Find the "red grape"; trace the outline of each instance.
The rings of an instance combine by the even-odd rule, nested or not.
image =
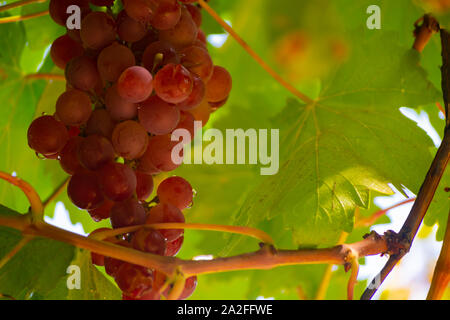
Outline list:
[[[35,119],[30,126],[27,134],[29,147],[36,151],[38,153],[45,155],[53,155],[62,150],[68,141],[69,137],[66,127],[61,122],[56,120],[53,116],[42,116],[42,117]]]
[[[122,98],[119,94],[117,90],[117,85],[115,84],[107,89],[105,97],[105,104],[108,111],[112,120],[117,121],[131,120],[137,116],[138,110],[137,105]]]
[[[154,82],[155,91],[158,96],[163,100],[169,103],[176,104],[182,102],[187,99],[192,92],[193,88],[193,83],[194,81],[192,76],[186,68],[179,64],[168,64],[160,70],[159,70],[155,77]]]
[[[147,33],[147,29],[144,24],[138,22],[138,21],[134,20],[128,16],[124,10],[119,13],[117,20],[117,33],[120,39],[126,42],[130,42],[131,43],[136,42],[144,38]]]
[[[149,141],[148,135],[144,128],[138,123],[136,121],[128,120],[117,125],[113,131],[112,140],[113,145],[116,152],[122,157],[128,160],[132,160],[140,158],[145,152]]]
[[[231,76],[228,71],[224,68],[219,66],[215,66],[211,79],[207,82],[206,89],[206,97],[209,102],[218,102],[222,101],[228,97],[232,88],[232,80]]]
[[[163,135],[161,136],[155,136],[149,139],[148,147],[144,154],[139,160],[138,170],[149,174],[153,174],[157,173],[161,171],[169,172],[174,170],[182,164],[175,163],[172,157],[173,149],[177,146],[179,142],[171,141],[171,135]],[[183,149],[180,152],[180,156],[182,156]]]
[[[129,48],[118,43],[114,41],[114,43],[110,45],[102,50],[98,57],[97,64],[98,70],[102,79],[107,81],[114,82],[118,80],[118,79],[125,69],[135,65],[136,61],[133,52]]]
[[[133,234],[132,243],[133,247],[137,250],[154,254],[164,256],[166,252],[166,242],[164,237],[159,231],[155,230],[142,228]]]
[[[184,240],[184,236],[182,236],[177,239],[171,242],[167,242],[166,247],[166,256],[170,256],[172,257],[176,256],[179,252],[183,244]]]
[[[169,203],[177,207],[181,210],[188,208],[192,204],[193,198],[193,190],[189,182],[180,177],[174,176],[166,179],[160,183],[157,190],[157,194],[161,203]]]
[[[99,222],[110,217],[110,214],[111,210],[115,203],[114,202],[107,199],[105,199],[102,205],[99,207],[95,209],[88,210],[89,213],[91,217],[95,222]]]
[[[131,168],[126,165],[119,163],[108,163],[99,170],[99,182],[104,195],[109,199],[113,201],[123,201],[130,198],[134,193],[136,188],[137,182],[136,176],[134,172]]]
[[[110,140],[115,126],[115,122],[111,118],[108,112],[104,109],[95,109],[92,113],[87,123],[85,131],[86,135],[94,135],[94,134],[103,136]]]
[[[186,48],[180,53],[181,59],[181,64],[194,74],[198,76],[206,83],[207,83],[213,74],[214,68],[213,62],[207,50],[203,47],[193,45]]]
[[[147,0],[122,0],[124,8],[128,16],[137,21],[141,23],[146,25],[149,24],[153,16],[153,12],[151,7],[149,5]]]
[[[52,60],[57,67],[64,70],[68,62],[72,59],[76,57],[80,56],[85,52],[81,44],[72,39],[68,34],[61,36],[54,41],[51,47],[50,54]]]
[[[206,92],[205,84],[204,83],[201,79],[201,78],[195,75],[194,74],[193,79],[194,79],[192,92],[187,99],[176,105],[178,109],[183,110],[185,111],[190,110],[198,106],[203,100],[205,96]]]
[[[151,225],[151,224],[166,223],[185,223],[185,218],[182,212],[177,207],[172,205],[168,203],[161,203],[156,206],[150,209],[148,217],[145,223]],[[171,242],[181,237],[184,233],[184,229],[165,229],[160,231],[167,241]]]
[[[97,69],[96,64],[91,58],[86,55],[83,55],[70,60],[66,67],[65,74],[68,83],[75,88],[85,91],[90,91],[96,88],[101,82],[100,76]]]
[[[109,140],[102,136],[98,135],[91,135],[82,140],[79,145],[78,150],[78,158],[81,164],[86,168],[92,170],[98,170],[104,165],[114,160],[114,149],[112,145]]]
[[[58,24],[62,26],[66,26],[66,23],[69,16],[67,12],[67,8],[72,5],[76,5],[81,8],[81,12],[83,13],[90,10],[89,7],[89,0],[50,0],[49,7],[49,13],[52,19]]]
[[[152,193],[154,188],[153,176],[140,172],[141,171],[137,171],[135,172],[137,180],[136,193],[138,199],[144,201],[148,199]]]
[[[124,99],[130,102],[136,103],[141,102],[147,99],[151,94],[153,90],[153,80],[152,76],[148,70],[142,67],[138,66],[134,66],[125,70],[121,75],[118,80],[117,85],[117,90],[120,96]]]
[[[159,34],[159,39],[169,42],[178,48],[186,47],[194,42],[197,37],[198,32],[198,28],[189,12],[186,8],[182,7],[181,12],[181,16],[177,24],[172,29],[166,30],[161,30]]]
[[[130,198],[122,202],[119,202],[114,205],[111,210],[110,217],[113,228],[120,228],[137,225],[141,225],[145,223],[146,217],[146,212],[143,206],[136,200],[132,198]]]
[[[97,208],[101,206],[104,200],[101,190],[96,177],[95,173],[84,170],[79,170],[72,176],[69,182],[67,190],[68,195],[72,202],[78,207],[85,210]]]
[[[60,160],[59,162],[63,170],[68,174],[72,175],[82,167],[78,159],[77,151],[80,143],[83,139],[82,137],[76,136],[70,139],[59,154]]]
[[[160,30],[167,30],[171,29],[176,26],[180,19],[181,15],[181,7],[177,0],[157,0],[158,3],[154,10],[153,15],[151,20],[151,24],[155,29]]]
[[[104,12],[97,11],[89,13],[83,20],[82,19],[80,33],[81,39],[85,47],[96,50],[102,49],[112,43],[115,39],[116,34],[115,31],[115,22],[113,18]]]
[[[180,113],[178,109],[174,106],[167,103],[156,96],[152,96],[144,102],[140,104],[138,112],[139,121],[142,126],[150,133],[156,135],[162,135],[167,134],[173,131],[179,122],[180,118]]]
[[[67,91],[60,95],[56,103],[56,114],[59,119],[66,125],[71,126],[79,126],[87,122],[92,112],[92,107],[90,97],[84,92],[76,89],[72,89]]]

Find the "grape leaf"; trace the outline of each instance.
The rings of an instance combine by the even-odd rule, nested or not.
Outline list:
[[[113,284],[111,280],[107,279],[91,262],[91,255],[88,251],[77,249],[76,251],[74,260],[69,265],[79,267],[80,273],[80,289],[75,288],[71,289],[67,289],[67,281],[70,281],[70,275],[66,275],[58,284],[56,288],[45,297],[45,299],[57,300],[61,299],[74,300],[121,300],[122,295],[118,287]]]
[[[70,262],[74,256],[74,247],[61,242],[42,238],[35,238],[29,242],[8,261],[4,266],[0,268],[0,293],[5,296],[12,297],[15,299],[28,299],[43,296],[55,287],[59,280],[66,275],[66,269]],[[0,227],[0,260],[4,257],[18,244],[22,237],[21,232],[5,227]],[[19,214],[0,205],[0,215],[13,215],[18,216]]]
[[[387,34],[375,37],[366,33],[358,38],[359,46],[353,48],[353,58],[324,81],[319,98],[314,104],[306,105],[291,101],[280,118],[281,144],[284,150],[283,161],[279,174],[269,178],[254,190],[236,217],[236,224],[257,226],[260,221],[282,219],[286,229],[293,231],[294,241],[300,245],[321,245],[333,243],[342,231],[352,232],[354,206],[366,206],[360,190],[371,190],[387,194],[391,192],[388,182],[398,187],[405,186],[416,193],[432,160],[427,150],[432,144],[424,133],[417,130],[414,123],[401,115],[398,108],[402,106],[416,106],[438,100],[441,93],[426,79],[426,73],[418,66],[419,58],[417,53],[398,46],[394,37]]]

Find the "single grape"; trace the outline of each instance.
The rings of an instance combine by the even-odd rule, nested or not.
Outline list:
[[[139,200],[144,201],[148,199],[152,193],[154,188],[153,176],[140,172],[141,171],[136,171],[135,173],[137,178],[136,195],[138,199]]]
[[[157,194],[161,203],[169,203],[177,207],[181,210],[188,208],[192,204],[193,198],[193,191],[192,187],[189,182],[180,177],[174,176],[166,179],[160,183],[157,190]]]
[[[132,197],[136,189],[137,181],[136,176],[134,172],[131,168],[126,165],[119,163],[114,163],[112,162],[105,165],[100,169],[98,173],[99,177],[99,182],[104,195],[109,199],[116,202],[123,201]]]
[[[154,86],[156,94],[163,100],[169,103],[177,104],[182,102],[188,98],[192,92],[193,88],[193,77],[189,71],[186,68],[179,64],[168,64],[160,70],[159,70],[155,77],[154,82]]]
[[[141,102],[147,99],[151,94],[153,90],[153,78],[149,71],[143,67],[137,66],[132,66],[134,67],[127,68],[121,75],[118,80],[117,85],[117,90],[120,96],[124,99],[130,102],[136,103]]]
[[[119,288],[122,290],[123,294],[134,299],[138,299],[139,298],[152,289],[153,280],[152,275],[152,270],[139,266],[128,263],[122,263],[119,267],[115,274],[115,280]]]
[[[58,24],[65,27],[68,19],[70,15],[67,11],[67,8],[72,5],[78,6],[81,10],[83,16],[85,13],[90,11],[89,4],[89,0],[50,0],[49,7],[49,13],[51,18]]]
[[[137,169],[148,174],[156,174],[162,171],[167,172],[173,171],[181,165],[176,163],[172,158],[172,154],[175,148],[179,142],[171,141],[171,135],[163,135],[161,136],[155,136],[149,139],[148,147],[143,155],[139,160],[139,164]],[[183,156],[183,151],[181,148],[179,156]]]
[[[132,160],[140,158],[146,151],[149,140],[148,135],[144,128],[138,123],[136,121],[128,120],[117,125],[113,132],[112,139],[112,143],[116,152],[122,157],[128,160]]]
[[[137,250],[154,254],[164,256],[166,252],[166,242],[164,237],[159,231],[151,229],[146,229],[142,228],[133,234],[132,243],[133,248]]]
[[[183,214],[180,209],[175,206],[168,203],[161,203],[156,206],[150,209],[149,214],[147,218],[145,223],[151,225],[151,224],[166,223],[185,223],[185,218]],[[184,229],[166,229],[164,230],[160,230],[161,233],[169,243],[181,237],[184,233]]]
[[[50,54],[52,60],[57,67],[64,70],[68,62],[72,59],[79,56],[83,55],[84,50],[81,44],[72,39],[68,34],[58,37],[53,43],[51,47]]]
[[[117,85],[115,84],[108,88],[105,95],[105,102],[106,108],[109,114],[113,121],[117,121],[117,122],[126,120],[130,120],[136,117],[138,112],[138,108],[136,104],[128,101],[128,100],[122,98],[119,94],[117,90]]]
[[[182,48],[190,45],[194,42],[197,37],[198,32],[198,28],[191,15],[185,7],[181,7],[181,16],[177,24],[172,28],[168,30],[161,30],[159,34],[159,39],[168,42],[172,44],[177,48]]]
[[[78,150],[78,158],[81,164],[86,168],[92,170],[97,170],[106,164],[114,160],[114,149],[112,145],[109,140],[102,136],[98,135],[91,135],[82,140],[79,145]]]
[[[196,75],[193,75],[194,82],[193,83],[193,88],[192,92],[187,99],[176,105],[178,109],[185,111],[187,111],[193,109],[199,105],[203,100],[205,96],[206,92],[205,84],[204,83],[201,79],[201,78]]]
[[[185,67],[192,73],[198,76],[206,83],[209,81],[213,74],[214,69],[214,65],[211,57],[207,50],[203,47],[195,45],[193,45],[184,49],[180,52],[181,64]]]
[[[151,43],[146,47],[142,57],[142,65],[148,70],[153,73],[161,68],[161,67],[170,63],[179,64],[180,60],[179,56],[174,47],[170,43],[162,41],[156,41]]]
[[[82,19],[80,33],[81,39],[85,47],[95,50],[103,49],[105,47],[114,42],[116,36],[115,29],[115,22],[113,18],[106,13],[100,11],[96,11],[90,13]]]
[[[162,100],[157,96],[153,96],[148,99],[142,103],[140,105],[138,112],[139,123],[150,133],[156,135],[162,135],[167,134],[173,131],[176,127],[179,122],[180,118],[180,111],[174,106],[169,104]]]
[[[158,0],[156,7],[154,10],[153,16],[151,20],[151,24],[155,29],[160,30],[167,30],[171,29],[175,27],[179,21],[181,17],[181,7],[177,0]]]
[[[118,15],[116,20],[117,28],[117,33],[120,39],[126,42],[134,43],[144,38],[147,33],[147,29],[144,24],[138,22],[138,21],[134,20],[127,15],[125,10],[122,10]]]
[[[110,215],[111,223],[114,229],[137,225],[141,225],[145,223],[146,217],[146,212],[143,206],[136,199],[130,198],[124,201],[116,203],[112,208]]]
[[[102,205],[99,207],[95,209],[89,210],[88,211],[91,217],[95,222],[99,222],[110,217],[110,214],[111,210],[115,203],[114,202],[107,199],[105,199]]]
[[[29,147],[39,153],[45,155],[52,155],[56,154],[64,148],[69,138],[68,132],[65,126],[61,122],[56,120],[53,116],[43,116],[34,120],[29,127],[27,135]]]
[[[95,173],[85,170],[79,170],[72,176],[69,182],[67,190],[68,195],[72,202],[78,207],[82,209],[88,210],[97,208],[101,206],[104,200],[104,198],[100,189]]]
[[[110,140],[115,126],[115,122],[111,118],[110,114],[104,109],[95,109],[92,113],[87,123],[85,130],[86,135],[99,135],[104,137]]]
[[[219,66],[215,66],[211,79],[207,82],[206,87],[206,97],[209,102],[218,102],[222,101],[228,97],[231,91],[232,87],[232,80],[231,76],[228,71],[224,68]]]
[[[85,54],[70,60],[66,67],[65,74],[68,84],[77,89],[85,91],[90,91],[96,89],[101,83],[101,79],[97,69],[96,64],[92,59]]]
[[[102,79],[108,81],[113,82],[117,81],[120,76],[124,70],[135,65],[136,61],[133,52],[127,47],[116,42],[115,42],[110,45],[102,50],[98,57],[97,62],[97,67],[99,72]]]
[[[78,159],[77,151],[80,143],[84,138],[77,136],[73,136],[75,137],[70,138],[66,145],[64,147],[59,154],[59,161],[60,165],[65,172],[72,175],[82,167]]]
[[[180,251],[184,241],[184,236],[182,236],[177,239],[173,241],[169,242],[167,242],[166,247],[166,254],[164,255],[168,256],[175,257],[179,252]]]
[[[153,12],[147,0],[122,0],[123,5],[126,12],[128,16],[134,20],[139,22],[147,26],[151,21],[153,16]]]
[[[67,91],[60,95],[56,103],[56,115],[65,125],[70,126],[79,126],[86,123],[91,115],[92,111],[92,106],[90,98],[85,92],[76,89],[72,89]]]

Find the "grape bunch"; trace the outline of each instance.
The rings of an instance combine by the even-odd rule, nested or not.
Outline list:
[[[194,192],[189,182],[180,177],[172,176],[162,181],[157,188],[156,197],[149,201],[154,189],[154,176],[175,170],[179,165],[172,160],[172,151],[178,143],[171,140],[173,130],[184,129],[194,138],[194,121],[201,121],[203,126],[207,123],[211,114],[226,103],[232,87],[232,78],[225,68],[214,65],[206,45],[206,36],[200,28],[202,23],[201,9],[195,0],[124,0],[116,4],[111,0],[50,0],[49,13],[56,23],[65,26],[68,18],[67,7],[76,4],[81,10],[81,30],[69,30],[53,42],[50,54],[55,65],[64,70],[67,83],[66,91],[58,97],[54,115],[43,115],[32,122],[28,130],[28,144],[40,157],[57,160],[64,171],[71,176],[67,190],[69,198],[79,208],[87,211],[96,222],[109,218],[113,229],[139,225],[162,223],[185,223],[183,211],[191,206]],[[166,285],[166,277],[160,272],[92,253],[92,263],[104,267],[107,273],[112,276],[123,293],[123,299],[139,300],[160,299],[167,297],[171,287]],[[159,230],[143,228],[137,231],[107,240],[125,247],[163,256],[176,256],[184,242],[184,231],[180,229]],[[187,278],[180,300],[188,298],[195,290],[197,277]],[[116,13],[112,12],[118,8],[124,8]],[[105,230],[97,229],[93,233]]]

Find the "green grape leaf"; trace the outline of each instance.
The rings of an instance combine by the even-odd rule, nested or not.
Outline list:
[[[57,284],[66,274],[66,269],[70,262],[74,258],[75,249],[73,246],[60,242],[43,238],[35,238],[26,244],[11,258],[7,259],[5,258],[16,246],[23,238],[20,232],[16,230],[4,227],[0,227],[0,261],[4,261],[4,265],[0,267],[0,293],[4,296],[16,299],[28,299],[45,296],[50,291],[54,289]],[[0,205],[0,215],[11,216],[18,216],[19,214]]]
[[[51,292],[44,298],[54,300],[52,299],[83,300],[121,300],[122,295],[118,287],[91,263],[91,255],[88,251],[77,249],[74,260],[69,264],[73,267],[78,267],[80,272],[79,288],[73,287],[68,290],[67,282],[75,284],[72,279],[73,274],[69,274],[64,277],[52,292]]]
[[[418,131],[415,124],[400,114],[399,107],[426,104],[439,99],[440,93],[426,78],[426,74],[419,66],[419,55],[411,50],[407,50],[397,45],[394,37],[387,34],[376,37],[367,33],[359,37],[359,46],[353,48],[352,59],[323,81],[321,94],[315,103],[306,105],[291,101],[280,117],[281,143],[284,150],[282,166],[279,173],[265,181],[252,192],[236,217],[236,224],[257,226],[261,221],[283,219],[284,230],[292,230],[295,244],[309,246],[333,243],[342,231],[351,232],[353,224],[353,212],[356,206],[367,206],[360,190],[370,190],[387,194],[391,192],[388,182],[399,188],[403,186],[417,192],[432,160],[427,150],[431,145],[431,140],[422,132]],[[384,50],[378,51],[382,43]]]

